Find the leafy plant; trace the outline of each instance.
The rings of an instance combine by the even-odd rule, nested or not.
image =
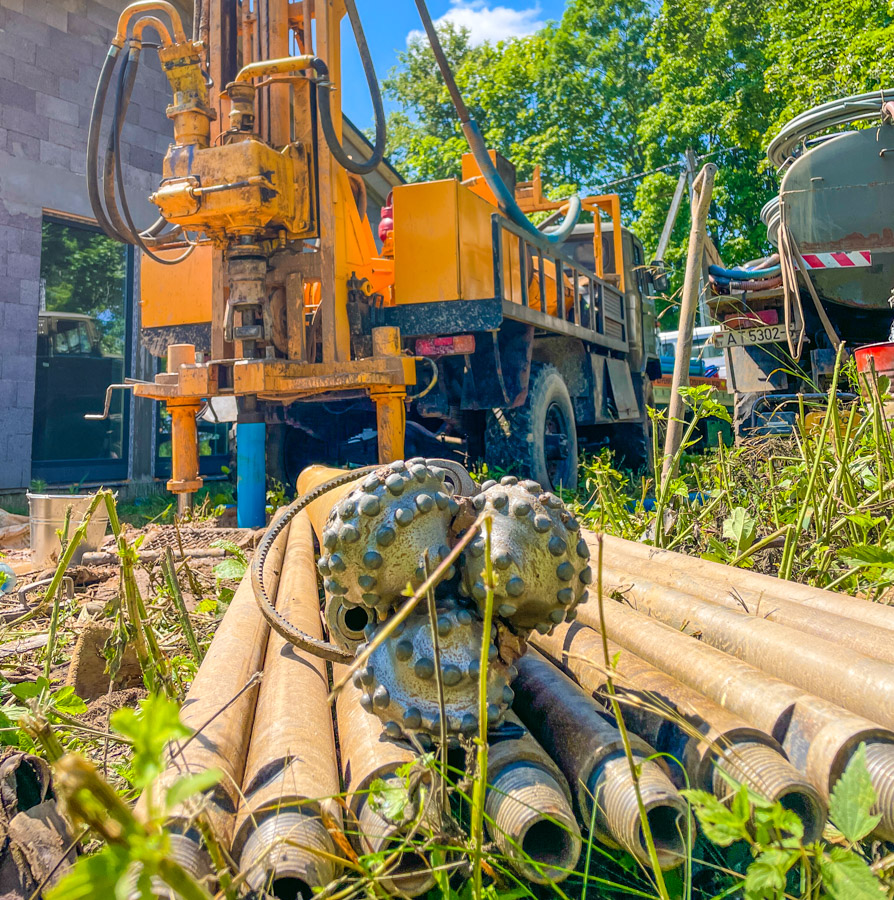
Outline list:
[[[242,548],[231,541],[223,539],[213,541],[211,547],[223,549],[230,555],[215,566],[213,571],[218,582],[227,581],[240,581],[248,568],[248,560]]]
[[[216,769],[179,777],[166,790],[162,798],[154,798],[150,789],[146,817],[139,820],[89,762],[72,754],[60,759],[55,767],[56,787],[73,819],[101,837],[105,843],[98,853],[80,858],[69,873],[47,894],[48,900],[85,900],[97,897],[130,897],[136,895],[145,900],[156,897],[151,880],[158,878],[185,900],[209,900],[210,896],[172,857],[169,836],[162,824],[175,808],[216,784],[222,775]],[[141,702],[139,712],[127,709],[118,710],[111,718],[112,728],[133,742],[133,783],[137,788],[148,789],[163,768],[162,751],[168,741],[187,737],[192,732],[180,722],[177,704],[161,695],[153,695]]]
[[[706,837],[721,848],[743,841],[748,845],[753,861],[748,865],[743,884],[745,900],[778,900],[790,894],[790,883],[795,876],[798,883],[809,886],[802,894],[806,897],[818,896],[835,900],[878,900],[887,895],[857,844],[873,830],[881,818],[870,811],[877,800],[866,765],[865,745],[861,745],[833,789],[830,805],[830,816],[848,843],[847,847],[826,845],[821,842],[803,844],[803,826],[798,816],[780,804],[762,799],[741,786],[736,789],[728,806],[706,791],[690,790],[682,792],[691,804]]]

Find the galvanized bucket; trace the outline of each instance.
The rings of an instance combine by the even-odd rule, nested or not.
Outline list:
[[[66,511],[71,506],[71,514],[68,534],[70,538],[93,499],[93,494],[63,494],[57,495],[28,493],[30,517],[30,542],[33,560],[40,567],[51,566],[58,562],[61,552],[61,542],[57,532],[64,527]],[[102,503],[94,512],[87,527],[85,536],[74,553],[72,563],[77,564],[85,552],[98,550],[108,526],[108,511]]]

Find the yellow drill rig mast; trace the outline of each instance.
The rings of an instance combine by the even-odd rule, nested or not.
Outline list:
[[[330,404],[357,407],[343,422],[374,424],[380,463],[403,458],[408,404],[415,438],[436,439],[425,423],[439,422],[447,441],[462,445],[466,460],[484,456],[490,466],[516,467],[550,489],[577,483],[578,429],[627,431],[642,445],[654,345],[654,312],[640,246],[621,226],[617,195],[549,201],[542,194],[538,169],[530,183],[516,185],[514,167],[488,148],[460,96],[423,0],[415,2],[471,151],[463,160],[462,179],[397,185],[383,210],[378,246],[368,220],[365,176],[381,166],[385,144],[384,107],[354,0],[197,0],[192,37],[186,35],[175,7],[166,0],[146,0],[125,8],[100,77],[89,136],[88,183],[96,217],[110,236],[141,247],[143,328],[208,323],[211,339],[199,349],[179,338],[166,342],[168,366],[152,383],[129,384],[135,395],[164,401],[172,417],[172,491],[187,499],[200,487],[195,416],[208,399],[234,397],[237,407],[238,517],[241,525],[261,525],[264,517],[265,422],[315,416],[325,448],[335,452]],[[175,133],[152,199],[161,218],[138,232],[121,188],[120,135],[146,34],[154,39],[174,98],[167,111]],[[376,137],[368,160],[351,159],[342,140],[339,25],[348,15],[376,111]],[[539,231],[525,214],[548,210],[563,221]],[[103,118],[112,119],[105,156],[99,148]],[[117,70],[113,113],[104,116],[111,84]],[[574,227],[582,208],[593,215],[593,225]]]
[[[198,247],[210,245],[212,258],[211,361],[197,362],[193,347],[176,343],[168,349],[168,370],[152,384],[131,384],[134,394],[166,402],[172,415],[172,491],[188,496],[199,487],[195,416],[204,400],[222,394],[234,394],[239,403],[239,436],[263,456],[263,418],[257,406],[266,399],[360,390],[368,393],[377,407],[380,460],[387,461],[403,455],[405,388],[416,383],[414,359],[401,354],[399,332],[389,326],[372,330],[371,347],[352,349],[347,310],[349,291],[369,298],[387,283],[392,261],[379,258],[369,224],[357,201],[365,192],[358,176],[378,166],[384,151],[383,107],[353,0],[256,0],[253,6],[217,0],[199,6],[196,36],[187,38],[176,8],[165,0],[143,0],[124,9],[100,79],[93,118],[90,167],[91,198],[98,220],[111,236],[138,244],[155,263],[181,262]],[[118,168],[117,145],[145,34],[150,29],[160,40],[159,56],[174,97],[166,112],[174,127],[174,139],[165,158],[161,183],[150,198],[162,216],[147,232],[137,232],[122,194],[115,198],[113,164]],[[340,70],[339,26],[347,8],[368,74],[378,121],[377,145],[370,161],[352,161],[341,145],[340,91],[328,72]],[[104,172],[97,174],[98,140],[107,91],[119,56],[119,89]],[[306,343],[305,300],[318,306],[321,357]],[[224,38],[241,12],[242,52]],[[181,248],[185,250],[174,261],[161,251]],[[241,56],[243,65],[231,80],[226,79]],[[311,32],[317,44],[311,53]]]

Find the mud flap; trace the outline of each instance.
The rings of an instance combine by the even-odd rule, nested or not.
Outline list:
[[[628,361],[606,357],[605,363],[608,371],[609,383],[617,412],[618,421],[637,419],[640,415]]]

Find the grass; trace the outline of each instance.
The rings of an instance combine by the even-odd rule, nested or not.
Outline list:
[[[586,462],[581,490],[571,498],[588,526],[614,535],[801,582],[885,602],[894,601],[894,443],[890,424],[882,415],[882,402],[888,389],[887,379],[882,377],[867,399],[812,408],[803,406],[792,435],[753,439],[732,450],[722,446],[698,456],[686,454],[686,440],[679,454],[679,474],[663,481],[614,470],[608,452]],[[705,415],[725,415],[725,410],[711,400],[709,391],[700,387],[686,391],[692,426]],[[852,363],[842,369],[842,378],[858,384]]]
[[[508,900],[519,897],[601,900],[628,897],[685,900],[731,897],[813,900],[859,900],[894,896],[894,859],[887,845],[869,842],[875,796],[859,751],[834,790],[831,825],[822,841],[806,845],[792,814],[733,785],[726,804],[698,790],[685,793],[702,829],[694,839],[683,835],[687,850],[683,866],[668,872],[640,864],[624,851],[609,849],[586,836],[578,868],[560,885],[527,885],[489,840],[486,808],[487,743],[481,733],[464,745],[465,760],[427,753],[400,773],[401,785],[372,784],[370,802],[405,827],[396,842],[378,854],[358,854],[346,845],[346,872],[318,896],[333,900],[384,896],[380,881],[410,845],[433,862],[435,883],[429,900]],[[592,529],[881,601],[891,600],[894,576],[894,442],[881,410],[889,385],[884,381],[854,404],[831,404],[812,417],[803,409],[793,434],[690,455],[700,419],[723,413],[703,387],[686,392],[690,415],[685,440],[667,479],[619,472],[606,452],[585,462],[580,492],[566,497]],[[54,761],[58,790],[78,824],[104,841],[50,896],[54,900],[120,895],[136,861],[187,897],[208,899],[206,888],[190,879],[169,856],[163,827],[171,798],[157,798],[147,817],[135,818],[120,798],[132,799],[160,768],[163,742],[178,735],[177,709],[213,630],[215,608],[232,593],[226,581],[210,580],[201,587],[208,599],[197,612],[187,612],[179,588],[196,577],[170,559],[148,575],[149,589],[137,587],[135,547],[118,523],[165,521],[173,512],[162,499],[120,506],[115,518],[125,591],[113,611],[115,630],[108,649],[114,665],[128,643],[136,644],[150,696],[139,709],[116,712],[108,735],[81,722],[86,706],[55,681],[76,606],[63,598],[56,579],[44,596],[44,619],[50,611],[53,633],[42,677],[17,684],[0,682],[0,740]],[[110,740],[128,749],[105,778],[87,759],[104,760]],[[178,786],[177,797],[187,800],[209,786],[211,776]],[[235,897],[245,874],[231,869],[220,896]],[[435,825],[425,814],[434,791],[447,816]],[[405,612],[428,595],[426,585],[405,603]],[[199,804],[195,813],[207,838],[214,840]],[[600,566],[593,603],[603,604]],[[835,377],[856,380],[856,372],[845,366]],[[611,672],[608,655],[592,664]],[[218,502],[208,491],[200,510]],[[611,704],[623,729],[623,706]],[[489,521],[476,522],[489,541]],[[493,571],[484,580],[492,597]],[[478,699],[486,720],[486,694]],[[22,633],[17,624],[3,639]],[[482,652],[481,671],[486,673],[487,653]],[[346,815],[347,832],[357,827]]]
[[[173,524],[176,511],[176,502],[169,493],[164,493],[135,498],[118,506],[118,513],[121,521],[139,528],[151,523],[156,524]],[[235,501],[234,487],[228,481],[206,485],[195,494],[192,516],[192,521],[203,521],[220,514],[224,507],[233,505]]]

